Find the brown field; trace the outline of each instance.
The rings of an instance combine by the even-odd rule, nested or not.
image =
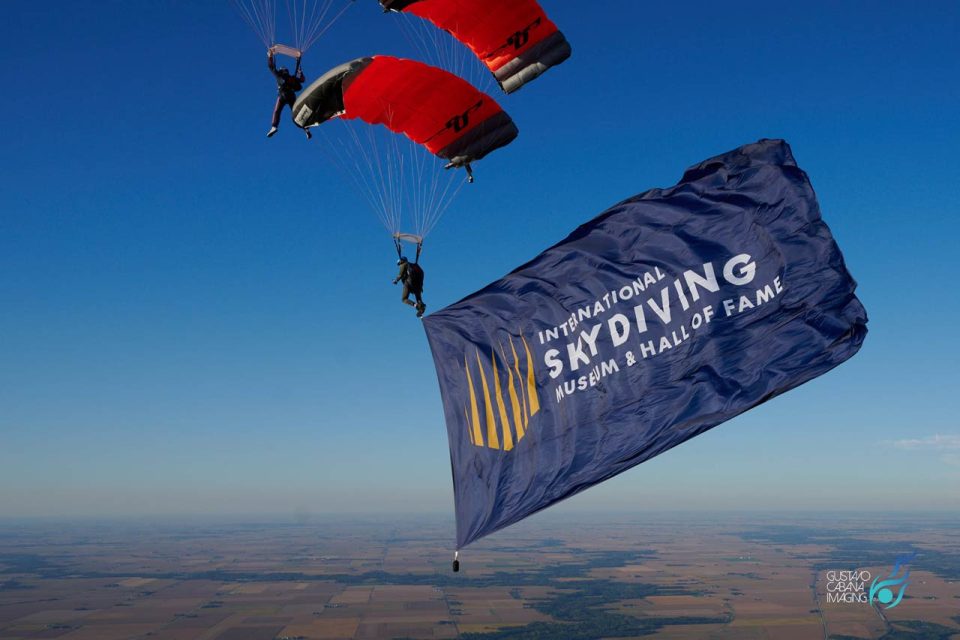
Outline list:
[[[825,520],[815,528],[806,521],[791,523],[773,518],[716,520],[689,516],[664,516],[637,523],[620,518],[583,523],[533,519],[471,546],[462,555],[462,573],[449,572],[451,527],[445,520],[344,521],[303,524],[237,523],[151,527],[96,525],[0,525],[0,639],[9,640],[52,638],[71,640],[214,640],[454,638],[527,625],[569,623],[563,616],[615,615],[616,619],[658,624],[645,632],[611,637],[653,637],[662,640],[727,639],[822,640],[834,634],[879,639],[896,623],[921,621],[941,625],[940,639],[960,638],[960,577],[949,572],[960,566],[960,527],[938,521],[937,526],[899,530],[881,519],[855,522],[857,544],[910,548],[934,554],[953,569],[922,565],[913,569],[905,600],[882,616],[868,604],[827,603],[825,568],[862,568],[884,577],[892,568],[894,557],[885,551],[869,556],[881,561],[856,565],[858,556],[838,557],[836,544],[847,536],[840,524]],[[563,626],[553,626],[557,639],[563,640]]]

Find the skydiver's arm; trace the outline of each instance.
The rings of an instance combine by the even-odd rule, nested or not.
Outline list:
[[[274,53],[272,49],[268,49],[267,55],[268,63],[268,67],[272,74],[277,78],[278,76],[276,69]]]
[[[301,58],[299,55],[296,59],[296,65],[295,74],[301,82],[305,82],[305,77],[301,68]]]

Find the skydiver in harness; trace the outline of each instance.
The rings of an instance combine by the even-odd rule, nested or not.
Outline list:
[[[393,281],[394,286],[401,281],[403,282],[402,302],[407,305],[416,307],[417,312],[417,317],[420,318],[423,316],[426,306],[422,299],[423,286],[424,280],[424,271],[417,262],[410,262],[405,256],[401,256],[397,263],[400,269],[397,277]],[[409,298],[412,293],[416,297],[416,303],[412,302]]]
[[[275,50],[271,47],[268,51],[268,66],[276,80],[278,88],[278,95],[272,115],[271,128],[266,137],[271,137],[277,132],[280,119],[284,106],[288,106],[292,109],[296,100],[297,94],[303,87],[305,77],[301,67],[301,58],[298,52],[296,59],[295,73],[291,75],[288,69],[284,67],[277,68],[275,62]],[[304,130],[308,139],[312,138],[311,132],[305,128]]]

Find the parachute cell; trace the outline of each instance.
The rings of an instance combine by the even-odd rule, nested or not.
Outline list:
[[[471,49],[493,74],[505,92],[510,93],[567,59],[571,54],[570,44],[535,0],[485,0],[481,2],[474,0],[379,0],[384,10],[412,14],[431,22],[439,28],[451,34]]]
[[[332,118],[359,119],[370,124],[382,124],[394,132],[403,134],[436,155],[449,161],[451,166],[463,166],[482,158],[494,150],[509,144],[519,132],[512,120],[494,100],[465,81],[440,69],[414,61],[387,56],[375,56],[355,60],[339,66],[326,73],[303,92],[293,107],[293,120],[301,127],[316,126]]]

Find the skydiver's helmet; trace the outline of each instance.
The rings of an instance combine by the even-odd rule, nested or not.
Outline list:
[[[291,75],[290,74],[289,70],[285,67],[280,67],[276,70],[278,74],[284,77],[288,77]]]
[[[408,259],[404,256],[400,256],[402,257],[398,260],[397,265],[399,266],[403,264],[408,263]]]

